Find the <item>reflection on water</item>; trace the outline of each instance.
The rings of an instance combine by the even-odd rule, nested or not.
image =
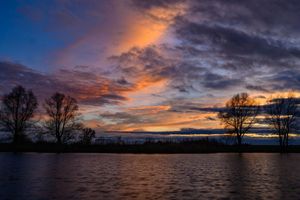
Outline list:
[[[156,155],[105,154],[23,154],[1,153],[0,158],[0,199],[120,199],[242,199],[300,199],[300,154],[283,155],[279,154],[234,154]]]

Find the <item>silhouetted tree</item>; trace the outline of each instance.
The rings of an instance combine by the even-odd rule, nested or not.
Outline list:
[[[78,121],[78,115],[79,117],[77,101],[73,98],[60,93],[54,93],[50,98],[45,100],[44,107],[49,118],[45,122],[45,127],[49,133],[55,137],[58,144],[61,144],[66,142],[73,138],[72,133],[77,130],[80,130],[81,125]]]
[[[95,131],[93,129],[89,128],[83,128],[80,136],[80,141],[82,144],[89,145],[91,144],[93,138],[95,138]]]
[[[223,110],[219,112],[218,116],[225,127],[228,131],[230,133],[234,134],[236,138],[237,145],[241,145],[243,137],[249,130],[253,125],[254,123],[259,110],[259,108],[253,98],[249,97],[250,96],[246,93],[242,93],[234,96],[226,103],[226,108]]]
[[[281,96],[279,95],[274,98],[272,98],[268,101],[266,107],[265,105],[266,114],[267,112],[266,119],[266,120],[273,129],[276,135],[277,134],[278,135],[279,143],[282,151],[283,150],[287,150],[289,142],[289,135],[296,122],[296,118],[298,110],[297,107],[297,101],[293,94],[290,94],[285,97],[286,96]]]
[[[25,132],[32,124],[31,118],[34,116],[34,112],[38,106],[37,99],[31,90],[27,90],[21,86],[15,86],[10,93],[3,96],[1,108],[0,113],[0,124],[4,130],[11,132],[13,135],[13,143],[20,143],[25,137]]]

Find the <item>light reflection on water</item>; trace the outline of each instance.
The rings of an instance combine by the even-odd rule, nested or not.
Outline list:
[[[192,154],[156,155],[109,154],[22,154],[0,153],[0,199],[130,199],[258,199],[300,199],[300,154],[291,154],[287,155],[275,154]]]

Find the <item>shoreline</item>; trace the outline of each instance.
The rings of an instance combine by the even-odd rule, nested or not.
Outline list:
[[[5,144],[0,144],[0,152],[16,152],[22,153],[22,152],[51,153],[107,153],[130,154],[190,154],[213,153],[283,153],[278,145],[244,145],[240,147],[233,145],[210,145],[192,144],[170,143],[168,144],[156,143],[153,144],[117,144],[95,145],[80,145],[76,144],[68,145],[44,144],[25,144],[21,145]],[[290,145],[287,153],[300,153],[300,145]]]

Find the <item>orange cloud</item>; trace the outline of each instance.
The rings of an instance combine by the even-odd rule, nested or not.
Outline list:
[[[133,9],[130,4],[125,1],[116,1],[110,9],[110,12],[106,11],[95,13],[90,13],[93,17],[94,22],[89,26],[79,24],[84,28],[79,35],[65,47],[55,54],[56,58],[55,64],[59,66],[90,65],[99,67],[107,64],[105,60],[109,56],[125,52],[134,47],[138,47],[143,48],[147,46],[159,43],[164,40],[169,28],[174,20],[176,16],[184,14],[187,9],[185,4],[181,3],[175,4],[171,7],[165,8],[153,8],[142,12],[136,9]],[[81,21],[76,21],[73,23],[80,23],[84,23]]]
[[[135,18],[134,16],[128,25],[126,32],[125,30],[120,40],[120,44],[117,49],[117,53],[121,53],[127,51],[133,47],[143,48],[149,45],[152,45],[159,42],[163,40],[167,33],[170,26],[174,21],[175,17],[182,15],[186,12],[187,8],[187,4],[182,3],[178,3],[170,7],[154,7],[147,10],[143,10],[143,13],[136,13]]]

